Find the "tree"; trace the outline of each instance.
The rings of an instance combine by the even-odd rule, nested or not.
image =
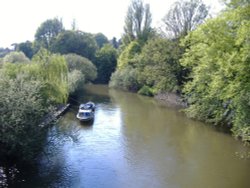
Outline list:
[[[10,160],[14,158],[16,160],[29,162],[33,160],[37,155],[42,150],[43,142],[46,136],[46,131],[42,126],[38,126],[40,122],[42,117],[48,108],[44,106],[43,99],[41,95],[41,91],[43,86],[41,82],[33,80],[32,81],[28,81],[25,75],[21,74],[17,75],[15,79],[10,79],[2,74],[0,74],[0,110],[1,114],[0,121],[0,149],[1,147],[0,158],[2,160],[6,159]]]
[[[141,85],[145,85],[153,89],[154,93],[158,93],[163,91],[166,92],[175,92],[180,89],[178,82],[179,77],[178,76],[181,71],[181,67],[178,60],[178,46],[172,41],[161,38],[155,38],[150,40],[149,40],[147,44],[143,47],[138,59],[139,60],[136,64],[139,70],[138,81]]]
[[[109,43],[108,39],[105,35],[101,33],[98,33],[94,35],[94,37],[98,47],[99,47],[99,49],[103,47],[105,44]]]
[[[12,63],[30,63],[30,61],[25,55],[23,52],[19,52],[13,51],[15,52],[11,52],[6,55],[3,59],[3,63],[7,62]]]
[[[75,69],[71,71],[68,74],[68,80],[69,94],[72,95],[79,89],[80,89],[82,85],[83,86],[85,82],[85,78],[81,71]]]
[[[55,18],[53,19],[49,19],[42,23],[38,29],[37,30],[35,35],[35,39],[39,44],[42,47],[48,49],[50,49],[52,43],[58,34],[65,30],[64,29],[63,25],[62,20],[57,19],[59,18]]]
[[[109,86],[113,88],[117,88],[129,91],[136,92],[137,92],[140,87],[138,81],[137,82],[138,73],[138,69],[132,68],[131,66],[127,66],[122,69],[117,69],[112,75],[109,84]]]
[[[139,54],[140,54],[141,50],[141,46],[138,41],[133,41],[123,50],[118,58],[117,68],[120,69],[122,69],[128,66],[130,66],[135,67],[135,63],[138,61],[136,59]]]
[[[223,0],[228,7],[233,9],[238,7],[249,6],[250,2],[249,0]]]
[[[76,54],[68,54],[66,55],[65,56],[65,60],[66,60],[69,72],[71,72],[75,70],[79,70],[84,76],[85,80],[89,82],[95,80],[97,76],[97,71],[95,65],[88,59],[84,57],[80,56]]]
[[[31,46],[33,46],[32,42],[28,41],[25,42],[21,43],[20,42],[17,46],[17,51],[19,51],[23,52],[26,56],[27,57],[30,59],[33,57],[34,53],[33,51],[33,47]]]
[[[203,0],[179,0],[173,4],[171,9],[163,19],[165,26],[167,36],[173,38],[178,38],[182,36],[186,36],[189,32],[195,29],[198,25],[202,24],[207,17],[208,16],[209,8],[201,1]]]
[[[4,57],[4,56],[13,51],[14,50],[12,50],[8,48],[0,48],[0,58]]]
[[[230,9],[215,19],[211,20],[195,31],[190,33],[184,41],[189,47],[182,60],[182,65],[191,68],[190,81],[185,85],[184,90],[189,106],[186,112],[189,116],[195,118],[218,125],[225,125],[231,128],[235,136],[239,137],[246,141],[250,141],[250,121],[249,117],[250,111],[250,70],[249,61],[250,63],[249,53],[250,47],[249,43],[250,23],[250,6],[242,6],[234,9]]]
[[[112,46],[116,49],[118,49],[119,45],[119,43],[116,38],[117,37],[113,37],[111,41]]]
[[[91,60],[94,60],[96,49],[97,51],[97,45],[92,35],[91,34],[79,31],[64,31],[58,35],[53,43],[51,50],[56,53],[65,54],[74,53],[87,58]]]
[[[97,52],[96,57],[95,64],[97,68],[98,74],[98,76],[96,82],[103,83],[107,84],[109,82],[111,75],[115,70],[117,62],[117,53],[116,49],[109,44],[106,44]]]
[[[5,159],[15,160],[29,162],[33,161],[41,151],[46,137],[46,128],[39,125],[41,122],[45,114],[50,111],[52,105],[60,103],[65,103],[68,98],[68,69],[64,58],[57,54],[50,54],[46,49],[41,49],[33,58],[30,63],[4,63],[0,70],[0,111],[1,115],[0,120],[0,160]]]
[[[149,3],[144,5],[142,0],[132,0],[131,4],[128,9],[126,18],[125,19],[124,33],[123,40],[124,43],[127,44],[132,41],[136,39],[137,39],[144,42],[151,36],[152,32],[151,24],[152,20],[151,15]]]
[[[64,57],[58,54],[52,54],[48,51],[45,49],[41,49],[32,59],[32,65],[28,67],[25,71],[29,73],[31,79],[33,79],[38,80],[42,82],[44,86],[43,88],[43,92],[42,92],[45,99],[50,103],[56,104],[60,103],[64,103],[67,101],[68,97],[68,71],[67,64]]]

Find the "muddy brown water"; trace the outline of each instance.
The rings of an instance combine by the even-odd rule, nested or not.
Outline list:
[[[89,124],[82,124],[75,118],[77,105],[72,107],[50,130],[48,137],[50,143],[46,148],[46,155],[41,158],[37,171],[28,173],[17,183],[15,187],[50,187],[95,188],[250,188],[250,159],[243,156],[250,151],[249,147],[244,146],[241,142],[236,140],[229,135],[218,131],[200,122],[189,119],[176,109],[164,107],[152,98],[145,97],[130,93],[110,89],[106,86],[96,85],[89,85],[76,101],[81,102],[86,102],[90,100],[96,103],[95,120]]]

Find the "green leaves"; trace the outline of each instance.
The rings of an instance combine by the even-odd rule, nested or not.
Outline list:
[[[105,44],[96,54],[96,57],[95,64],[97,68],[98,74],[98,76],[96,80],[99,83],[105,83],[107,84],[109,82],[111,75],[115,70],[117,63],[117,50],[109,44]]]
[[[63,26],[62,21],[57,18],[53,18],[55,19],[49,19],[42,23],[38,29],[37,30],[35,36],[36,41],[38,42],[41,47],[48,49],[50,49],[51,46],[53,41],[55,40],[56,36],[64,30]]]
[[[79,70],[84,76],[87,82],[95,80],[97,76],[97,71],[95,65],[88,59],[79,55],[75,54],[68,54],[64,56],[66,60],[67,64],[67,66],[70,72],[74,70]]]
[[[42,83],[39,81],[27,81],[27,75],[21,74],[16,75],[16,78],[12,79],[7,78],[0,73],[0,111],[1,115],[0,120],[0,141],[1,149],[0,158],[5,156],[16,156],[19,160],[23,160],[27,161],[33,159],[41,149],[41,143],[43,139],[44,130],[40,127],[38,125],[47,108],[44,104],[43,98],[41,94],[42,87]]]
[[[182,65],[191,69],[190,77],[191,81],[186,84],[184,88],[185,95],[190,105],[186,111],[189,116],[216,124],[231,125],[235,136],[243,138],[245,140],[249,139],[249,134],[250,120],[249,116],[250,112],[250,100],[249,96],[250,90],[250,68],[249,64],[250,60],[249,53],[250,48],[249,39],[250,10],[249,7],[242,7],[226,12],[217,18],[209,21],[198,29],[187,36],[184,41],[184,45],[189,47],[181,61]]]
[[[137,40],[141,42],[145,42],[152,36],[153,32],[151,25],[152,20],[149,3],[144,5],[144,4],[142,0],[131,0],[131,4],[128,8],[127,14],[126,16],[124,29],[125,33],[123,37],[123,42],[127,45],[131,42],[135,40]]]

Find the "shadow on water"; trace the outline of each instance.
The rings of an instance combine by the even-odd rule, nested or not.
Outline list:
[[[94,123],[94,119],[92,119],[88,121],[80,121],[79,123],[85,128],[91,128],[92,127]]]
[[[170,109],[160,105],[152,98],[144,97],[129,93],[109,89],[105,86],[88,85],[86,90],[79,91],[76,97],[72,98],[72,105],[67,113],[59,119],[57,123],[48,130],[47,139],[48,144],[44,147],[44,151],[39,158],[37,165],[31,168],[26,167],[22,168],[16,167],[12,171],[16,176],[12,178],[9,174],[10,187],[49,187],[53,188],[60,187],[126,188],[149,187],[180,187],[191,188],[195,187],[232,188],[236,187],[249,188],[250,161],[246,159],[242,160],[235,156],[235,151],[249,151],[240,143],[234,140],[230,136],[219,133],[199,122],[188,119],[180,112],[174,109]],[[79,104],[93,101],[96,105],[95,117],[93,122],[81,122],[75,119]],[[9,170],[0,168],[0,182],[2,170]]]

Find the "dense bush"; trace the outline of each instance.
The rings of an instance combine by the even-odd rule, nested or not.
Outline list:
[[[129,66],[121,70],[118,70],[112,74],[110,83],[109,84],[110,87],[117,88],[125,90],[134,91],[138,91],[139,87],[139,83],[137,81],[137,77],[138,73],[137,69],[132,68],[132,67]]]
[[[138,92],[138,94],[143,95],[149,96],[153,96],[154,94],[152,88],[149,87],[144,85]]]
[[[84,76],[86,81],[92,81],[96,79],[97,75],[97,70],[94,64],[88,59],[79,55],[75,54],[69,54],[65,55],[65,60],[66,60],[69,72],[72,72],[74,70],[79,70]]]
[[[68,95],[68,71],[65,60],[62,56],[58,55],[52,54],[45,50],[42,50],[34,56],[31,63],[4,63],[2,68],[0,70],[0,111],[1,115],[0,120],[0,159],[16,159],[23,161],[31,162],[41,150],[43,146],[43,142],[46,137],[46,129],[39,125],[41,122],[43,117],[49,110],[52,105],[66,102]]]
[[[243,6],[226,12],[217,18],[210,21],[189,35],[185,40],[185,45],[190,46],[182,60],[183,65],[191,69],[190,77],[191,81],[186,84],[184,89],[185,95],[189,104],[189,107],[186,111],[189,116],[211,123],[231,126],[235,136],[240,137],[244,140],[250,140],[250,73],[250,68],[249,64],[250,60],[249,54],[250,48],[249,42],[250,24],[250,6]]]
[[[41,123],[41,118],[47,111],[48,107],[44,105],[44,101],[41,93],[43,86],[41,82],[33,80],[34,81],[26,80],[28,79],[25,75],[21,74],[17,75],[15,79],[9,79],[1,74],[0,75],[0,114],[1,112],[0,121],[0,159],[6,158],[16,158],[20,160],[28,161],[34,158],[41,150],[42,145],[45,131],[43,127],[39,126],[40,121]]]
[[[175,48],[177,48],[174,43],[166,39],[158,38],[154,38],[156,39],[149,40],[142,49],[142,50],[139,56],[139,60],[136,65],[139,69],[139,83],[142,85],[146,85],[152,88],[156,94],[162,91],[169,91],[174,92],[179,89],[178,80],[178,73],[181,72],[181,67],[176,56]]]
[[[116,49],[109,44],[105,44],[96,54],[96,57],[95,64],[97,68],[98,75],[96,81],[98,83],[106,84],[109,82],[111,75],[115,70],[117,63],[117,53]]]
[[[85,82],[85,78],[83,74],[78,70],[74,70],[68,73],[68,80],[69,94],[74,94],[75,90],[76,91],[83,86]]]
[[[2,61],[4,62],[2,63],[6,62],[11,63],[30,63],[30,61],[25,55],[23,52],[19,52],[13,51],[15,52],[11,52],[9,53],[4,57]]]

